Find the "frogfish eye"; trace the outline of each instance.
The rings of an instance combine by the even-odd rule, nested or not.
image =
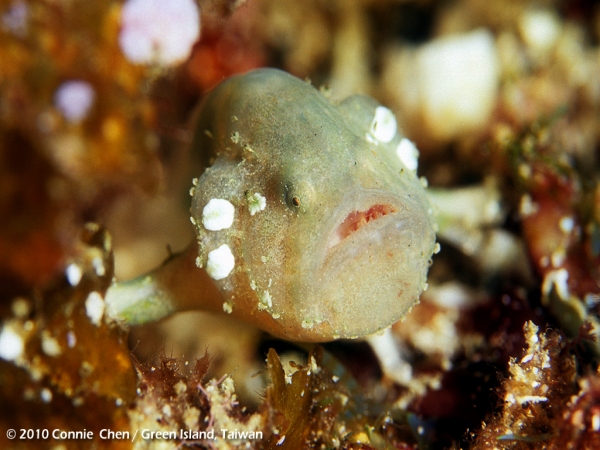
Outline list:
[[[293,188],[291,184],[284,184],[284,195],[286,204],[291,208],[296,209],[300,207],[301,203],[301,199],[299,195],[295,193],[296,189]]]

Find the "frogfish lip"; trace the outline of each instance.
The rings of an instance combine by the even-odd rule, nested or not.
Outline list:
[[[334,247],[354,233],[371,223],[398,212],[398,207],[390,203],[384,202],[378,202],[369,206],[365,209],[359,209],[351,210],[342,221],[334,230],[331,234],[326,246],[327,250]]]
[[[400,198],[387,192],[371,191],[361,189],[345,196],[342,202],[334,212],[328,222],[324,245],[320,248],[324,249],[321,261],[322,265],[328,265],[336,260],[343,265],[344,261],[352,258],[365,251],[382,251],[385,246],[395,241],[395,236],[402,228],[401,223],[407,214],[407,204]]]

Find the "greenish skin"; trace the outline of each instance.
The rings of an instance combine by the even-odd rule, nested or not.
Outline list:
[[[276,69],[262,69],[226,80],[207,97],[200,110],[194,146],[196,150],[210,156],[212,164],[201,176],[192,190],[191,214],[198,242],[145,279],[154,291],[144,299],[148,314],[139,311],[135,302],[106,297],[113,316],[135,324],[184,309],[231,310],[231,315],[284,339],[311,342],[322,342],[340,338],[355,338],[375,333],[402,318],[416,303],[426,284],[426,276],[435,244],[434,219],[424,189],[414,173],[405,167],[394,150],[403,137],[398,133],[388,142],[379,142],[370,132],[378,102],[366,96],[352,96],[335,105],[308,83]],[[207,230],[202,223],[203,208],[213,198],[228,200],[236,210],[231,227],[216,231]],[[229,246],[235,258],[234,269],[224,279],[212,280],[205,271],[209,252],[224,244]],[[266,208],[251,215],[249,207],[254,193],[266,199]],[[136,284],[129,281],[130,295]],[[155,303],[156,315],[148,304]]]

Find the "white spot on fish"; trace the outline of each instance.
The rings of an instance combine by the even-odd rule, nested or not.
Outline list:
[[[261,311],[270,308],[272,308],[272,298],[269,292],[268,291],[264,291],[260,296],[260,298],[258,308]]]
[[[417,148],[413,142],[406,138],[403,138],[400,142],[396,148],[396,153],[402,162],[409,170],[416,171],[418,167],[418,162],[419,152]]]
[[[249,211],[252,216],[258,212],[264,210],[266,207],[266,198],[259,193],[255,193],[247,196],[248,203],[248,207]]]
[[[210,200],[203,210],[202,223],[207,230],[216,231],[229,228],[232,225],[234,217],[234,206],[229,201],[222,199],[215,199]]]
[[[228,245],[224,244],[218,248],[210,252],[209,251],[206,269],[209,276],[215,280],[220,280],[226,278],[234,268],[235,264],[235,259]]]
[[[392,111],[383,106],[378,106],[375,111],[375,115],[371,124],[370,133],[373,136],[378,140],[384,143],[390,142],[396,134],[397,130],[397,124],[396,119]]]
[[[314,321],[310,319],[304,319],[301,325],[303,329],[312,329],[314,326]]]

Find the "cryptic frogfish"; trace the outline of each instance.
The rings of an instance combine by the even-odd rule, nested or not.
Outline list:
[[[185,252],[166,261],[158,270],[132,281],[114,284],[107,293],[108,312],[113,318],[134,324],[158,319],[178,310],[201,309],[224,312],[284,339],[311,342],[360,337],[377,332],[402,318],[415,305],[426,284],[427,272],[435,245],[434,218],[424,190],[411,164],[401,158],[408,141],[399,131],[393,113],[370,97],[355,95],[335,104],[312,85],[277,69],[262,69],[228,79],[215,88],[204,100],[198,116],[194,151],[202,152],[212,164],[192,184],[191,218],[197,238]]]

